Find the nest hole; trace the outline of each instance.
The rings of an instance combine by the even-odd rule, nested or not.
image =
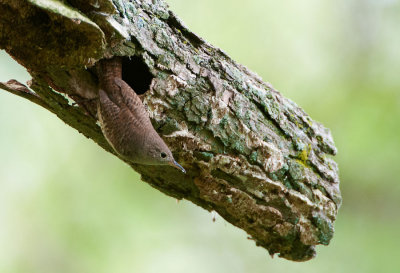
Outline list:
[[[136,56],[129,57],[123,57],[122,62],[122,79],[134,90],[136,94],[140,95],[145,93],[149,90],[150,86],[153,76],[150,72],[148,67],[140,57]]]

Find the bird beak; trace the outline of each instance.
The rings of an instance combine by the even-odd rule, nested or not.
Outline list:
[[[171,162],[169,162],[169,165],[176,168],[180,170],[184,173],[186,173],[185,169],[178,163],[174,160]]]

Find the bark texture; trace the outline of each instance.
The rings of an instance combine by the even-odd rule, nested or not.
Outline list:
[[[123,1],[119,0],[22,0],[4,1],[0,2],[0,47],[27,69],[33,78],[26,86],[14,80],[0,84],[0,88],[25,98],[51,111],[66,123],[97,143],[104,149],[115,154],[103,136],[97,122],[96,111],[98,80],[94,65],[99,59],[124,55],[123,77],[141,97],[150,114],[153,125],[169,146],[178,162],[188,171],[186,175],[170,167],[129,164],[142,175],[142,180],[164,193],[179,199],[187,199],[209,211],[214,210],[232,224],[246,231],[256,244],[267,249],[271,255],[277,253],[288,260],[305,261],[315,256],[315,246],[319,244],[327,245],[334,234],[333,224],[341,202],[337,164],[328,156],[337,153],[329,130],[313,120],[293,102],[285,98],[272,87],[246,68],[234,61],[221,50],[209,44],[186,28],[162,0]]]

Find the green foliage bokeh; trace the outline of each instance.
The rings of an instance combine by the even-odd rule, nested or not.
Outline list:
[[[400,186],[398,175],[400,160],[400,4],[398,0],[375,1],[352,0],[327,1],[309,0],[266,1],[262,0],[168,0],[171,7],[194,32],[225,51],[238,62],[247,66],[300,106],[315,119],[331,129],[339,152],[336,158],[340,167],[341,185],[344,201],[335,226],[335,236],[328,247],[318,247],[318,257],[312,261],[300,264],[269,257],[264,249],[256,247],[252,241],[246,240],[246,234],[217,217],[213,223],[213,215],[185,201],[177,202],[140,181],[138,176],[130,168],[60,121],[52,114],[29,102],[0,90],[0,273],[93,272],[145,272],[209,272],[399,272]],[[2,51],[0,57],[0,81],[13,78],[23,81],[29,80],[28,74]]]

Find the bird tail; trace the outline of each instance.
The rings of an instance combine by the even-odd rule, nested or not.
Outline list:
[[[117,78],[122,79],[122,58],[117,56],[110,59],[103,59],[98,61],[97,64],[97,73],[99,77],[100,86],[109,86],[114,84],[114,79]]]

